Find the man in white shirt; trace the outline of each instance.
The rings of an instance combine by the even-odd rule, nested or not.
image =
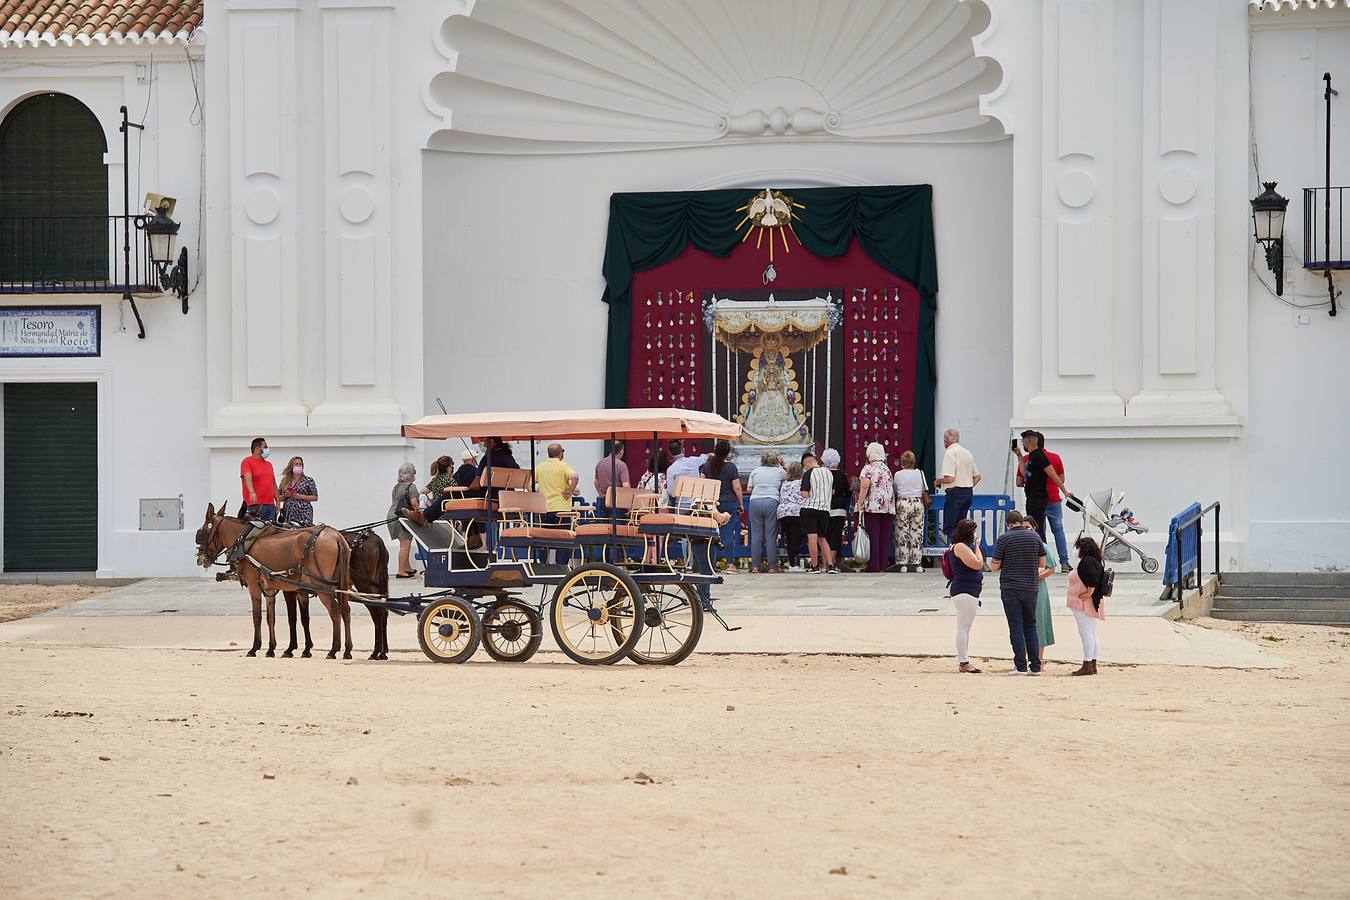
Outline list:
[[[960,444],[960,434],[957,429],[949,428],[944,433],[944,454],[941,473],[934,483],[944,487],[946,494],[944,502],[943,529],[949,541],[957,523],[968,516],[973,500],[973,489],[982,479],[971,452]]]

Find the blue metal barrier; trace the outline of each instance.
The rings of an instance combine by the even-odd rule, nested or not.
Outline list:
[[[979,526],[978,536],[983,554],[991,554],[995,542],[1004,529],[1004,522],[1007,512],[1014,508],[1013,499],[1007,495],[986,495],[974,494],[969,515]],[[945,504],[946,494],[932,495],[932,503],[925,516],[925,544],[923,550],[924,556],[941,556],[948,547],[946,537],[942,530],[942,514]]]
[[[1163,583],[1169,585],[1185,583],[1188,576],[1198,573],[1199,563],[1201,506],[1199,502],[1194,502],[1171,519],[1168,531],[1168,541],[1164,559]]]

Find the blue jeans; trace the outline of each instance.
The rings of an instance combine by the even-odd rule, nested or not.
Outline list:
[[[973,500],[973,488],[953,487],[945,490],[943,514],[943,531],[949,541],[958,521],[968,517]]]
[[[259,520],[275,523],[277,514],[277,510],[275,504],[258,504],[246,506],[246,515],[251,516]]]
[[[1055,502],[1047,505],[1045,512],[1047,522],[1053,534],[1059,560],[1061,565],[1068,564],[1068,549],[1063,524],[1063,502]]]
[[[1039,672],[1041,668],[1039,657],[1039,641],[1035,619],[1037,596],[1037,590],[1033,588],[1029,590],[1001,587],[1001,596],[1005,614],[1009,627],[1009,635],[1017,670],[1026,672],[1029,663],[1031,672]]]
[[[773,497],[760,497],[749,500],[749,530],[750,562],[751,568],[759,568],[761,558],[767,558],[769,568],[776,568],[778,564],[778,522],[777,515],[778,499]]]
[[[735,555],[739,540],[740,524],[739,509],[736,497],[719,500],[718,509],[722,512],[730,514],[731,518],[727,524],[719,527],[719,532],[722,546],[717,553],[716,559],[726,559],[729,565],[734,563]]]

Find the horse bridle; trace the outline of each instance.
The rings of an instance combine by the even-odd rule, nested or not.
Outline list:
[[[219,529],[225,517],[224,513],[220,513],[215,516],[205,540],[200,539],[202,532],[207,530],[207,525],[197,531],[199,551],[204,557],[210,545],[215,538]],[[219,561],[221,556],[228,551],[229,547],[223,546],[213,555],[204,567],[228,565]]]

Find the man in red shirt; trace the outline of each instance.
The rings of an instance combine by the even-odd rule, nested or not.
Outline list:
[[[252,441],[250,455],[242,460],[240,469],[243,499],[246,505],[245,514],[267,522],[276,522],[276,478],[273,466],[268,460],[270,453],[265,439],[260,437]]]

